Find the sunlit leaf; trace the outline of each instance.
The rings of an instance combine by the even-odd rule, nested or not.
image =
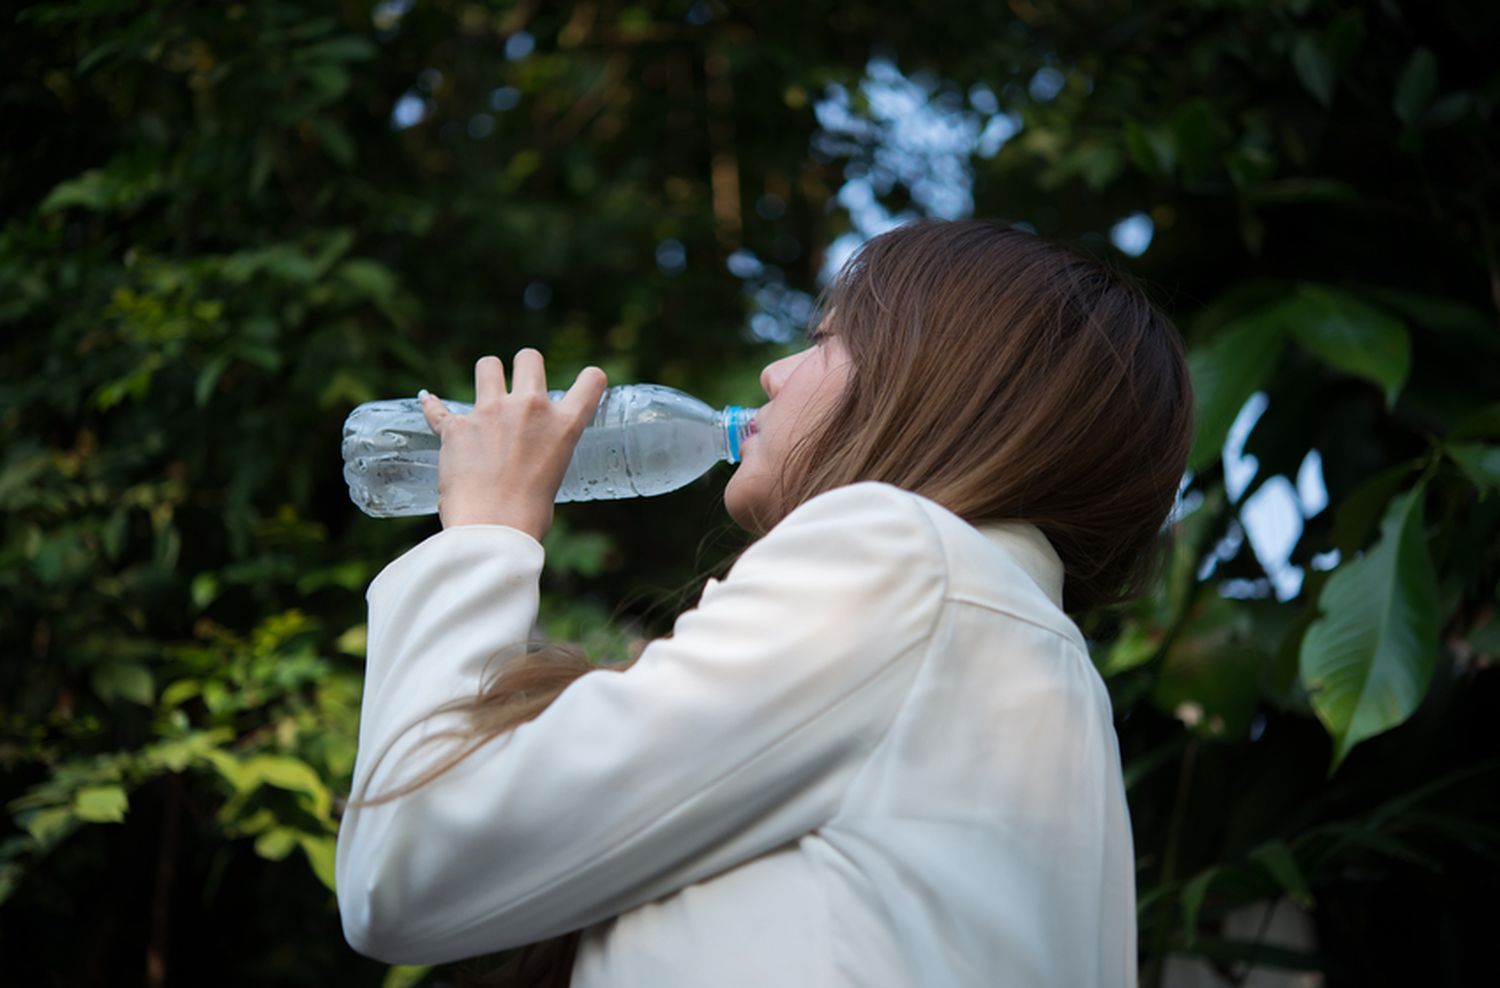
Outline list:
[[[335,640],[335,648],[342,653],[361,657],[365,655],[367,640],[367,627],[364,623],[349,628]]]
[[[315,835],[302,832],[297,835],[297,843],[302,849],[316,877],[330,891],[336,891],[335,872],[336,840],[332,835]]]
[[[1430,682],[1437,644],[1437,585],[1423,524],[1425,481],[1392,502],[1381,525],[1381,540],[1360,558],[1345,562],[1329,579],[1317,602],[1322,615],[1308,630],[1302,641],[1299,666],[1314,710],[1335,741],[1331,770],[1336,769],[1354,745],[1404,722],[1417,708]]]
[[[424,965],[394,965],[387,969],[380,988],[414,988],[425,976],[431,968]]]
[[[212,573],[204,572],[194,576],[190,586],[190,595],[195,607],[202,610],[217,597],[220,591],[220,586],[217,576]]]
[[[128,806],[128,796],[120,785],[105,785],[84,787],[78,790],[74,795],[73,809],[79,819],[92,822],[123,822]]]
[[[308,795],[312,800],[311,811],[321,819],[327,817],[331,811],[332,796],[325,783],[310,765],[294,757],[278,755],[259,755],[246,760],[243,768],[268,785]]]
[[[288,827],[273,827],[262,832],[254,841],[254,849],[257,855],[268,860],[278,861],[284,858],[297,847],[297,831]]]

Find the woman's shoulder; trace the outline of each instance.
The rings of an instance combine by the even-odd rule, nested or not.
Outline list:
[[[930,529],[922,505],[926,498],[890,483],[878,481],[861,481],[830,489],[815,495],[794,508],[772,530],[805,523],[810,518],[824,519],[842,517],[885,517],[910,524],[924,523]]]
[[[1050,541],[1037,526],[1021,519],[973,523],[925,496],[888,483],[867,481],[832,489],[806,501],[782,520],[786,536],[818,531],[834,542],[868,538],[891,547],[882,557],[889,566],[915,566],[917,557],[941,570],[945,601],[972,603],[1049,629],[1086,649],[1085,641],[1075,622],[1063,611],[1064,564]]]
[[[923,502],[927,499],[887,482],[862,481],[824,491],[804,501],[782,518],[752,549],[791,548],[804,554],[857,558],[864,564],[883,563],[894,566],[911,565],[915,558],[946,568],[944,540]]]
[[[888,483],[865,481],[827,490],[799,504],[742,553],[726,576],[726,580],[771,568],[796,569],[802,578],[815,573],[819,579],[844,582],[857,574],[864,579],[877,572],[889,575],[871,586],[896,588],[917,583],[944,585],[947,569],[942,540],[916,495]]]

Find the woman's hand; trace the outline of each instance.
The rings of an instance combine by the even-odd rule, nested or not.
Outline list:
[[[507,394],[503,364],[497,356],[484,356],[475,363],[475,407],[468,416],[450,413],[435,395],[424,394],[421,405],[428,424],[440,438],[438,493],[438,511],[443,528],[469,524],[503,524],[522,530],[540,541],[552,524],[556,496],[582,431],[592,419],[608,383],[606,374],[598,367],[584,367],[564,397],[555,404],[548,396],[542,353],[530,347],[518,351],[513,362],[513,388]]]

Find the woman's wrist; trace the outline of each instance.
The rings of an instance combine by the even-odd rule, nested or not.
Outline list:
[[[553,512],[503,510],[492,507],[491,508],[459,508],[448,511],[440,510],[440,521],[444,529],[468,525],[501,525],[514,528],[530,536],[540,543],[551,526]]]

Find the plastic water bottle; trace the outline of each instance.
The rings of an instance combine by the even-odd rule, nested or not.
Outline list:
[[[557,503],[656,495],[678,489],[707,472],[717,461],[739,462],[741,442],[754,432],[755,409],[731,405],[719,411],[682,391],[651,383],[609,387],[602,397],[592,422],[583,431],[556,499]],[[369,516],[390,517],[437,513],[439,437],[429,428],[417,398],[369,401],[356,407],[345,420],[342,439],[343,471],[353,502]],[[453,414],[469,414],[474,405],[446,400],[444,404]],[[566,393],[555,389],[548,394],[556,402]]]

